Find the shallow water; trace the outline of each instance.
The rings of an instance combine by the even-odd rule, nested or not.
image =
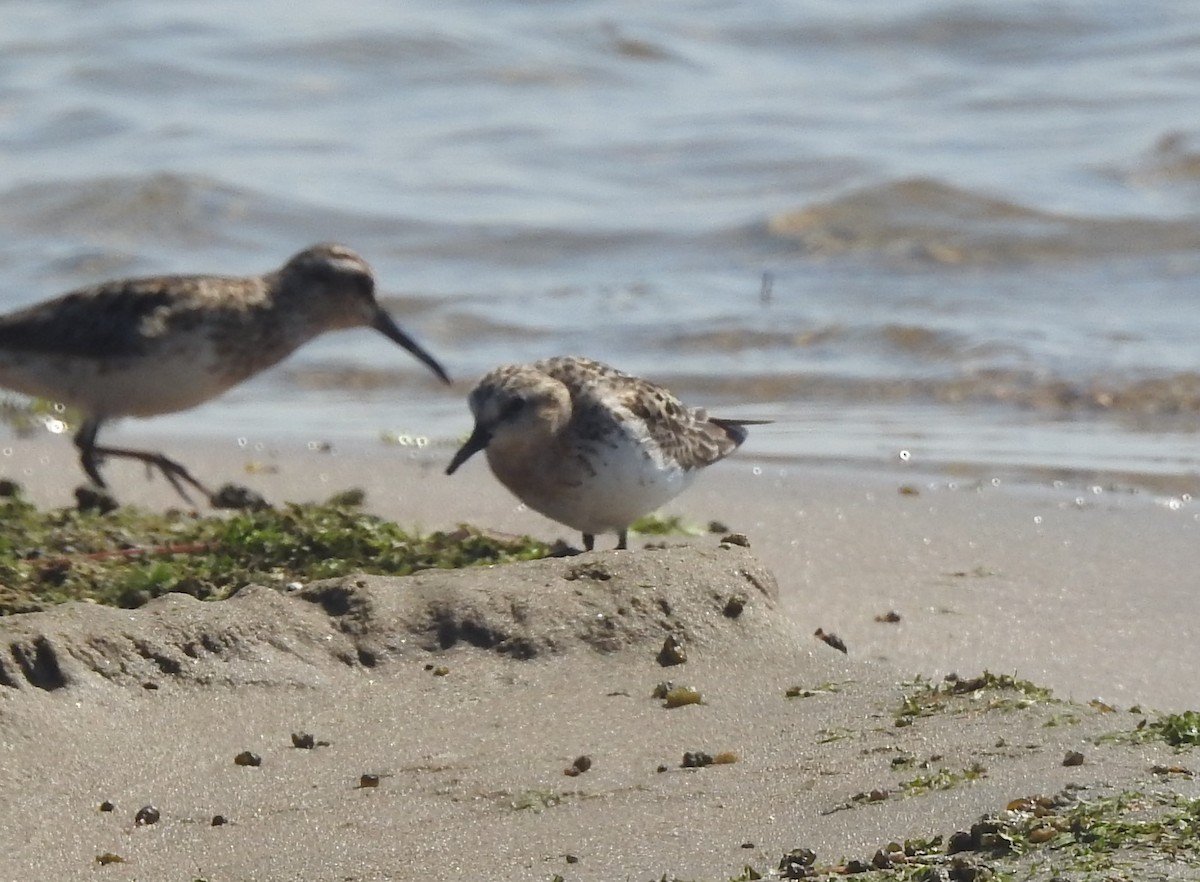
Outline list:
[[[369,1],[342,10],[311,2],[241,3],[4,3],[0,61],[0,306],[19,306],[101,278],[146,272],[263,272],[314,240],[345,240],[374,263],[388,306],[464,382],[498,363],[562,353],[587,354],[666,383],[690,400],[733,415],[774,417],[747,446],[757,456],[887,462],[904,452],[919,462],[992,470],[1073,470],[1185,476],[1199,472],[1200,217],[1199,23],[1188,4],[785,3],[452,3],[419,10]],[[201,409],[156,420],[155,432],[372,438],[385,430],[447,439],[467,430],[467,408],[383,339],[358,331],[321,339],[275,370]]]

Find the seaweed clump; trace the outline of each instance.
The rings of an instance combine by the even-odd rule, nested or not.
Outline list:
[[[546,557],[549,547],[526,537],[498,536],[465,526],[453,531],[419,534],[337,499],[325,504],[296,504],[237,513],[153,512],[126,506],[108,512],[72,509],[38,510],[12,483],[0,489],[0,614],[34,611],[74,599],[132,608],[166,592],[184,592],[201,599],[222,599],[252,583],[284,588],[287,584],[357,573],[406,575],[422,569],[463,567]]]

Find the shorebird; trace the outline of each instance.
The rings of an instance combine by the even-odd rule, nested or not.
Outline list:
[[[107,487],[98,467],[105,457],[131,458],[159,471],[186,500],[183,481],[211,499],[212,495],[183,465],[156,452],[97,445],[97,433],[107,420],[126,416],[145,417],[188,409],[210,399],[279,362],[303,344],[326,331],[370,326],[406,349],[445,382],[450,382],[441,364],[410,338],[376,302],[373,272],[363,258],[345,245],[319,244],[299,252],[277,270],[258,276],[176,275],[115,280],[80,289],[0,317],[0,386],[77,408],[86,416],[74,438],[83,470],[98,487]]]
[[[482,449],[497,479],[532,509],[581,533],[585,550],[592,551],[597,533],[617,533],[619,549],[626,549],[629,525],[679,495],[703,468],[731,454],[747,437],[745,426],[767,421],[709,418],[703,409],[687,407],[665,388],[585,357],[556,357],[525,365],[504,365],[486,374],[467,399],[476,422],[472,433],[447,466],[448,475]]]

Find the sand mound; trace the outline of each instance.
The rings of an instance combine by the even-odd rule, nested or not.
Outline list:
[[[74,602],[49,611],[0,619],[0,688],[54,690],[100,683],[154,687],[164,676],[194,683],[318,684],[328,662],[369,667],[466,644],[519,659],[573,651],[657,650],[669,634],[696,646],[751,640],[758,644],[793,640],[792,627],[777,607],[775,578],[743,548],[724,544],[715,548],[665,548],[624,555],[589,555],[484,569],[424,572],[405,578],[358,576],[313,583],[286,594],[263,587],[250,587],[225,602],[205,603],[183,594],[168,594],[135,611]]]

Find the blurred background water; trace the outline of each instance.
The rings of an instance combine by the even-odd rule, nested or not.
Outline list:
[[[724,414],[773,418],[746,450],[756,456],[858,463],[913,462],[994,473],[1113,473],[1186,482],[1200,470],[1200,19],[1191,3],[1041,2],[620,2],[281,3],[18,0],[0,3],[0,308],[8,309],[112,276],[174,272],[261,273],[313,241],[346,241],[373,262],[386,306],[462,383],[450,394],[402,351],[367,331],[326,336],[262,377],[195,411],[157,419],[143,428],[206,437],[374,438],[391,431],[447,443],[470,427],[462,392],[495,363],[583,353],[667,384],[688,400]]]

